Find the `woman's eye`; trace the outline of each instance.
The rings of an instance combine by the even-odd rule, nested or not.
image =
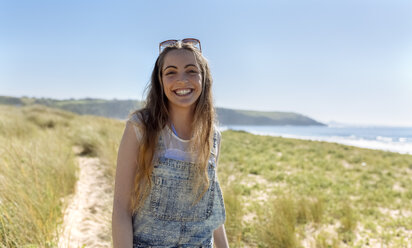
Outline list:
[[[189,73],[196,73],[198,72],[194,70],[190,70]]]
[[[172,71],[168,72],[164,75],[168,75],[173,74],[175,73]]]

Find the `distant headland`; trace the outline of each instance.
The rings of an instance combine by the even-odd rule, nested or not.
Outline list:
[[[138,100],[119,100],[115,99],[111,100],[91,98],[76,99],[72,98],[63,100],[59,100],[50,98],[18,97],[4,96],[0,96],[0,104],[19,106],[38,104],[70,111],[79,114],[85,114],[101,116],[118,119],[126,119],[131,111],[141,108],[143,106],[143,102]],[[219,125],[261,125],[274,126],[279,125],[310,126],[324,126],[326,125],[311,118],[298,113],[288,112],[271,112],[243,110],[216,107],[217,114]]]

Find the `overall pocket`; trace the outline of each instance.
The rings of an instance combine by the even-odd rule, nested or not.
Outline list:
[[[176,166],[171,166],[175,169],[167,170],[163,166],[155,167],[152,176],[153,182],[153,186],[150,198],[150,206],[151,212],[155,217],[156,219],[174,221],[199,221],[207,219],[211,215],[213,206],[215,189],[215,178],[214,167],[209,165],[208,172],[210,183],[209,187],[200,200],[194,205],[193,204],[196,199],[192,189],[192,183],[188,177],[182,177],[181,171],[176,171]]]

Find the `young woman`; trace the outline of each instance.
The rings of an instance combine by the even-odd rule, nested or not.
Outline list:
[[[200,40],[195,39],[166,40],[159,45],[159,54],[153,70],[144,108],[136,111],[129,116],[118,152],[112,222],[113,242],[115,248],[126,247],[213,247],[213,241],[217,248],[228,247],[228,244],[224,227],[225,211],[221,189],[216,174],[220,145],[220,134],[214,124],[214,110],[211,91],[212,79],[208,63],[201,52]]]

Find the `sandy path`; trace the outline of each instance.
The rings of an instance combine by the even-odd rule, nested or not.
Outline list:
[[[102,167],[98,158],[90,157],[81,157],[77,157],[79,165],[79,173],[74,195],[70,196],[66,199],[68,206],[64,213],[64,222],[60,229],[59,241],[58,248],[97,247],[111,247],[111,210],[113,195],[111,185],[104,176]]]

